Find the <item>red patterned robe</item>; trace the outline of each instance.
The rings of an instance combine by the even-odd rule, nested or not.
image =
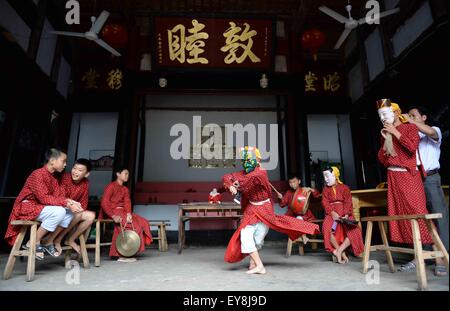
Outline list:
[[[337,184],[333,187],[325,186],[322,192],[322,204],[326,214],[323,223],[322,229],[325,247],[328,252],[333,252],[334,248],[331,243],[332,226],[334,221],[331,215],[332,210],[342,217],[348,215],[350,220],[354,220],[353,212],[351,191],[350,191],[349,187],[343,184]],[[336,230],[335,237],[339,244],[341,244],[347,236],[349,238],[354,255],[359,256],[364,250],[364,241],[363,243],[361,228],[358,226],[352,226],[338,223]]]
[[[224,186],[228,188],[233,185],[233,181],[238,181],[240,185],[239,190],[242,194],[241,203],[243,215],[240,225],[230,240],[224,258],[225,261],[231,263],[238,262],[245,258],[248,254],[241,254],[241,246],[240,233],[247,225],[251,225],[262,222],[274,230],[286,234],[294,241],[304,234],[315,234],[319,233],[319,229],[318,225],[294,218],[283,215],[275,215],[272,203],[272,191],[270,187],[267,172],[261,168],[257,168],[252,172],[247,174],[243,171],[225,175],[223,178]],[[264,201],[269,198],[270,201],[260,206],[251,204],[250,202],[259,202]]]
[[[126,217],[127,213],[132,213],[131,203],[128,188],[114,181],[106,186],[101,202],[101,209],[99,215],[99,220],[104,218],[103,212],[110,218],[114,216],[121,216],[123,225],[126,221]],[[148,245],[152,243],[152,238],[148,221],[142,217],[133,213],[132,216],[132,224],[126,224],[124,228],[136,231],[139,234],[141,242],[139,253],[145,251],[145,245]],[[109,256],[112,257],[118,257],[122,256],[118,252],[115,244],[118,234],[121,233],[121,228],[119,224],[115,224],[115,226]]]
[[[46,166],[45,166],[32,172],[26,181],[21,191],[16,199],[8,221],[10,223],[14,220],[35,220],[45,206],[66,206],[67,200],[59,184],[59,182],[55,175],[49,172]],[[14,226],[9,223],[5,236],[5,240],[11,245],[13,245],[20,230],[20,226]]]
[[[300,216],[306,221],[310,221],[315,220],[317,219],[309,208],[305,214],[306,215],[295,214],[293,210],[290,207],[295,191],[296,190],[289,189],[285,194],[279,204],[282,208],[286,207],[287,205],[287,210],[285,214],[287,216],[295,217]],[[311,194],[314,198],[318,198],[320,196],[320,192],[315,189],[314,189],[312,193]],[[301,187],[299,191],[303,191]]]
[[[397,156],[393,157],[385,155],[385,151],[383,150],[384,138],[381,138],[381,147],[378,153],[378,158],[381,164],[386,168],[394,166],[404,168],[407,172],[387,171],[388,180],[387,207],[389,216],[400,215],[429,214],[426,207],[426,200],[423,183],[417,165],[416,152],[417,152],[420,140],[417,126],[410,124],[401,124],[396,129],[402,134],[399,140],[393,137],[393,145]],[[389,222],[390,235],[390,239],[395,242],[409,244],[413,243],[410,221],[397,221],[393,222]],[[427,244],[432,244],[432,239],[423,220],[419,220],[419,224],[422,243]]]
[[[83,210],[87,210],[88,206],[88,202],[89,182],[85,177],[78,183],[74,182],[70,173],[64,173],[61,179],[61,186],[65,192],[65,196],[71,199],[80,203],[83,209]]]

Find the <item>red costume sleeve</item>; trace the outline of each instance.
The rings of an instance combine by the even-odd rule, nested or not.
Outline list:
[[[88,206],[89,194],[88,196],[89,186],[88,182],[87,182],[83,184],[82,194],[81,196],[80,203],[83,209],[86,210],[87,210]]]
[[[332,210],[329,198],[328,197],[328,192],[329,192],[328,188],[324,188],[322,195],[322,205],[325,211],[326,215],[330,215]]]
[[[343,201],[344,206],[344,210],[346,215],[352,216],[353,214],[353,209],[351,192],[349,188],[347,186],[343,185],[343,191],[344,203]]]
[[[105,189],[101,201],[101,207],[106,214],[111,218],[116,215],[115,214],[115,210],[117,206],[111,201],[111,199],[114,193],[114,189],[113,184],[109,184]]]
[[[228,190],[230,186],[232,186],[234,182],[244,177],[244,174],[241,170],[240,172],[227,174],[223,176],[222,181],[223,179],[223,182],[224,188]]]
[[[399,140],[400,145],[411,154],[416,153],[416,149],[417,150],[419,145],[420,139],[417,126],[409,124],[406,131],[401,136]]]
[[[65,207],[67,202],[66,198],[60,195],[61,189],[54,189],[54,192],[50,191],[48,183],[45,179],[44,175],[38,172],[34,172],[30,177],[29,182],[29,187],[31,191],[34,195],[39,203],[46,206],[60,206]]]
[[[123,189],[124,189],[123,192],[124,197],[123,199],[124,203],[124,207],[126,212],[131,214],[132,212],[132,206],[129,192],[128,188],[124,186]]]
[[[280,199],[279,206],[282,208],[286,207],[287,205],[288,207],[289,202],[292,198],[293,197],[289,195],[290,193],[290,191],[288,191],[288,193],[287,191],[281,200]]]

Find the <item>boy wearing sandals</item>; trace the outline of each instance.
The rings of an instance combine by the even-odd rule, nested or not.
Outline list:
[[[36,244],[36,258],[42,261],[45,251],[53,256],[59,255],[53,245],[41,246],[41,239],[49,232],[61,231],[69,226],[73,216],[72,212],[82,211],[81,204],[65,197],[62,192],[57,178],[55,174],[62,172],[66,165],[67,154],[55,148],[51,148],[45,154],[46,163],[43,167],[33,171],[26,181],[24,186],[16,199],[11,213],[9,219],[9,224],[5,236],[5,240],[11,245],[13,245],[20,230],[20,226],[14,226],[10,223],[15,220],[36,220],[41,222],[41,225],[37,231]]]
[[[66,234],[70,233],[65,242],[66,246],[71,246],[73,250],[80,254],[80,246],[74,241],[91,226],[95,218],[95,212],[87,210],[88,206],[89,183],[88,178],[92,166],[89,160],[81,158],[76,160],[70,173],[64,173],[61,178],[60,184],[65,194],[65,196],[75,201],[80,203],[83,210],[73,214],[73,218],[69,226],[57,235],[55,230],[55,232],[46,236],[45,240],[45,244],[55,245],[56,250],[60,255],[62,250],[61,243]]]

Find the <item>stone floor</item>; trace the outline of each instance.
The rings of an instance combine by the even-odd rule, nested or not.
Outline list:
[[[170,251],[163,253],[151,248],[134,263],[120,263],[109,259],[106,252],[103,254],[101,266],[97,268],[93,266],[89,269],[79,268],[79,285],[75,276],[78,269],[66,270],[63,264],[63,258],[46,258],[43,262],[36,262],[36,279],[32,282],[25,282],[26,261],[17,260],[12,278],[8,280],[0,280],[0,290],[7,291],[60,290],[67,291],[100,290],[110,291],[118,290],[205,291],[249,290],[264,291],[409,291],[417,290],[416,273],[389,273],[383,252],[374,254],[373,258],[380,262],[379,284],[366,283],[366,275],[361,274],[361,260],[352,256],[349,265],[339,265],[331,262],[330,255],[322,251],[308,251],[304,256],[293,255],[290,259],[285,257],[285,243],[271,242],[266,244],[261,254],[267,270],[267,275],[245,275],[247,261],[235,264],[228,264],[223,261],[225,247],[191,247],[183,251],[182,255],[177,254],[176,245],[170,245]],[[449,291],[449,277],[435,277],[432,272],[432,266],[427,266],[429,291]],[[0,269],[3,274],[8,254],[0,254]],[[406,262],[407,258],[396,257],[396,265]],[[90,258],[93,263],[93,252],[89,251]]]

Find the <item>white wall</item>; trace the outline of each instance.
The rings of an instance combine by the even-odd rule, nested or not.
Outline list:
[[[147,125],[145,153],[144,176],[144,181],[219,181],[223,175],[232,171],[240,169],[239,164],[235,169],[231,168],[225,169],[201,169],[188,167],[188,159],[174,160],[170,154],[170,147],[176,137],[170,137],[170,128],[177,123],[185,124],[189,127],[192,141],[193,116],[201,116],[203,125],[210,123],[215,123],[219,125],[240,123],[244,126],[249,123],[258,124],[266,124],[266,142],[269,147],[269,124],[277,124],[277,117],[276,112],[231,112],[209,111],[186,111],[148,110],[146,114],[146,121]],[[156,107],[263,107],[276,107],[275,97],[211,96],[149,96],[147,101],[149,106]],[[277,169],[268,172],[271,179],[278,180],[280,176],[278,163]],[[278,155],[278,150],[272,151]]]
[[[396,33],[392,39],[393,43],[394,51],[394,56],[397,57],[410,45],[427,29],[431,26],[434,21],[429,3],[426,1],[423,5],[411,18],[406,21],[404,25],[398,28]]]
[[[56,46],[57,36],[53,34],[50,34],[47,32],[55,30],[46,18],[44,25],[41,35],[38,51],[36,58],[36,62],[45,73],[50,76],[53,63],[54,55]]]
[[[117,129],[118,113],[76,113],[73,115],[68,153],[68,163],[66,171],[70,170],[76,158],[85,158],[89,159],[89,150],[114,150]],[[112,171],[92,171],[89,178],[90,182],[90,190],[89,195],[100,196],[103,194],[104,187],[111,181]],[[76,154],[77,144],[78,142],[78,153]],[[77,143],[78,130],[79,136]]]
[[[328,162],[341,162],[338,134],[338,122],[340,134],[342,155],[344,169],[343,176],[347,185],[354,189],[357,187],[355,167],[351,130],[350,123],[349,115],[307,115],[308,125],[308,135],[310,152],[315,151],[328,151]]]
[[[6,0],[0,0],[0,25],[9,31],[17,41],[17,43],[21,46],[24,51],[27,51],[29,43],[29,39],[31,34],[31,30],[25,22],[21,18],[17,13],[9,4]]]

